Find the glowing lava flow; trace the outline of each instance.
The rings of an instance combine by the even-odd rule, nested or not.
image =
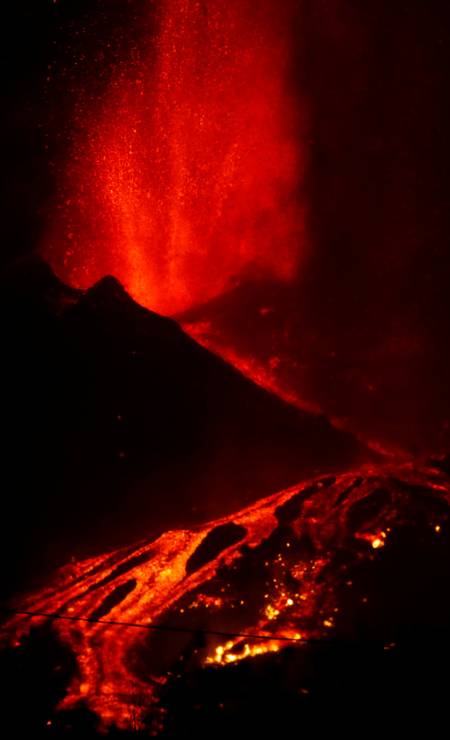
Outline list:
[[[278,357],[273,357],[266,363],[254,356],[235,351],[231,344],[226,342],[219,332],[214,330],[211,322],[188,322],[181,319],[180,322],[185,332],[209,351],[221,357],[227,362],[256,384],[281,398],[289,404],[306,411],[317,414],[322,410],[315,404],[296,393],[278,380],[276,372],[276,368],[279,361]],[[332,422],[335,427],[340,425],[333,418]],[[364,439],[365,444],[369,443]]]
[[[217,667],[282,649],[286,636],[300,642],[307,638],[352,631],[353,609],[349,604],[362,604],[367,583],[367,570],[359,586],[354,575],[363,562],[370,564],[385,556],[402,531],[422,533],[415,538],[420,543],[425,537],[442,540],[449,514],[450,480],[441,466],[392,465],[313,480],[264,499],[239,513],[192,530],[169,531],[160,538],[63,568],[51,586],[23,601],[17,609],[93,619],[88,622],[56,620],[51,623],[56,637],[74,653],[78,668],[59,707],[65,709],[85,705],[98,716],[104,726],[130,727],[141,713],[158,713],[158,694],[165,681],[195,654],[198,663]],[[3,641],[25,650],[30,626],[44,625],[47,619],[15,616],[3,627]],[[234,637],[209,634],[203,647],[194,646],[192,632],[201,630],[246,634]],[[175,627],[178,631],[157,631],[107,624],[107,621]],[[262,633],[270,638],[266,642],[256,637]],[[404,556],[409,568],[409,553],[407,547]]]
[[[42,250],[59,276],[75,287],[87,288],[106,274],[113,274],[143,306],[171,315],[216,296],[244,275],[265,275],[284,280],[294,277],[303,243],[304,214],[297,195],[305,165],[305,155],[299,142],[303,125],[287,83],[291,52],[291,20],[293,3],[244,0],[198,2],[194,0],[161,0],[158,7],[158,30],[145,49],[135,50],[135,60],[116,69],[104,100],[78,112],[77,127],[83,132],[77,135],[61,188],[60,199]]]

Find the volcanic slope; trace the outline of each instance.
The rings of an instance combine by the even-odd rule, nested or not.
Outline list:
[[[332,299],[331,293],[317,280],[306,276],[301,285],[269,281],[242,282],[227,293],[175,316],[186,332],[204,346],[240,367],[244,373],[290,401],[312,409],[320,409],[330,420],[381,449],[407,455],[446,453],[450,445],[450,395],[448,391],[447,345],[442,336],[433,338],[432,330],[415,324],[409,328],[400,311],[395,311],[382,301],[356,302],[351,291],[341,291]]]
[[[44,262],[22,263],[2,279],[1,333],[3,349],[3,373],[4,477],[10,485],[3,502],[2,572],[6,590],[73,557],[87,557],[175,526],[185,526],[221,516],[310,475],[340,470],[375,459],[375,455],[350,435],[335,428],[322,416],[300,411],[244,378],[238,371],[188,337],[175,321],[160,316],[136,304],[114,278],[106,277],[84,293],[62,285]]]

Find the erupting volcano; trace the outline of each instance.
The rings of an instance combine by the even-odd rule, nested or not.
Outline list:
[[[395,709],[403,725],[406,708],[423,706],[427,720],[447,695],[435,655],[450,652],[450,519],[448,287],[438,224],[443,215],[433,203],[429,228],[423,182],[436,194],[443,183],[427,169],[439,128],[430,90],[442,67],[433,30],[429,67],[399,3],[296,0],[129,0],[124,5],[95,0],[65,5],[54,0],[50,26],[60,36],[43,55],[46,93],[55,84],[43,139],[54,183],[40,211],[32,197],[34,233],[29,248],[19,248],[0,275],[2,366],[3,478],[11,482],[2,508],[0,661],[7,677],[6,704],[16,733],[21,721],[23,734],[80,732],[83,738],[138,730],[165,738],[210,737],[219,727],[230,736],[279,735],[280,717],[320,736],[327,719],[335,734],[355,727],[354,706],[360,705],[384,727]],[[402,39],[387,43],[382,22],[404,34],[406,62],[397,58]],[[426,40],[425,10],[407,10]],[[10,120],[30,118],[25,95]],[[407,65],[413,84],[400,95]],[[38,211],[47,217],[40,233],[36,225]],[[432,123],[416,124],[423,108]],[[428,90],[424,106],[415,89]]]
[[[298,199],[305,158],[300,132],[302,124],[298,105],[288,87],[292,44],[290,25],[292,2],[279,6],[269,0],[256,4],[248,0],[198,2],[193,0],[161,0],[155,16],[156,35],[134,51],[134,60],[117,65],[103,100],[84,104],[77,117],[79,132],[73,142],[70,160],[61,186],[60,199],[43,250],[60,277],[76,287],[87,288],[107,273],[116,276],[140,303],[163,314],[173,314],[214,297],[247,275],[263,275],[285,280],[294,277],[304,245],[304,213]]]

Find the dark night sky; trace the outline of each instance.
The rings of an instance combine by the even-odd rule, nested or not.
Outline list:
[[[384,372],[394,378],[386,397],[406,396],[394,413],[406,413],[411,398],[411,424],[443,423],[450,417],[450,393],[446,385],[450,367],[450,252],[448,243],[450,194],[449,91],[450,82],[450,8],[445,0],[299,0],[295,82],[311,102],[311,161],[305,189],[310,206],[309,227],[313,246],[299,281],[302,310],[318,335],[335,338],[335,351],[345,355],[360,341],[367,363],[383,364]],[[54,164],[63,160],[77,91],[83,87],[86,95],[100,95],[109,77],[110,66],[133,49],[140,33],[149,31],[146,0],[29,0],[8,8],[1,47],[2,88],[5,108],[2,116],[3,189],[2,189],[2,265],[37,246],[59,170]],[[428,421],[430,406],[440,410]],[[95,75],[92,75],[92,59],[96,58]]]

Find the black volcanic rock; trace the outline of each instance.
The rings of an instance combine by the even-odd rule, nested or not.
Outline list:
[[[1,334],[3,362],[3,466],[5,485],[2,537],[3,573],[10,585],[30,572],[53,567],[71,555],[89,555],[168,527],[186,525],[221,515],[310,474],[344,469],[374,457],[351,436],[333,428],[324,417],[301,412],[251,383],[230,366],[189,339],[177,323],[138,306],[115,279],[107,276],[85,294],[62,285],[44,263],[24,264],[3,278],[1,286]]]
[[[226,522],[228,523],[218,525],[208,533],[186,562],[186,573],[190,574],[215,558],[224,550],[245,538],[247,531],[244,527],[234,524],[234,522]]]

